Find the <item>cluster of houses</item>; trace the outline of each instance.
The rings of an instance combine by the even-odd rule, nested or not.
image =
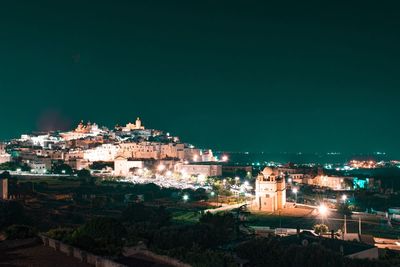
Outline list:
[[[137,169],[145,166],[150,168],[162,164],[169,167],[172,171],[183,171],[190,174],[197,175],[218,176],[222,174],[222,167],[218,164],[214,164],[218,161],[210,149],[200,149],[186,143],[180,142],[179,138],[163,131],[152,129],[145,129],[139,117],[134,123],[128,123],[122,127],[117,125],[114,129],[110,130],[104,127],[100,127],[96,124],[80,122],[74,130],[66,132],[51,132],[31,134],[25,134],[20,137],[0,146],[0,163],[15,161],[29,166],[31,173],[43,174],[51,172],[55,163],[64,163],[76,170],[87,169],[95,162],[106,162],[114,165],[109,174],[119,176],[128,176],[133,174]]]

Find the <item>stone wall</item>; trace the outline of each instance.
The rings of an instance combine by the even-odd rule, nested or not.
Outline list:
[[[72,257],[76,258],[83,262],[93,265],[97,267],[127,267],[124,265],[120,264],[108,259],[93,254],[72,246],[63,243],[57,240],[49,238],[43,235],[39,235],[43,242],[43,244]]]

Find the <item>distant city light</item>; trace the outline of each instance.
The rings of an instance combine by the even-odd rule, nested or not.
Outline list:
[[[227,155],[223,155],[221,159],[221,160],[225,162],[228,161],[228,156]]]
[[[182,197],[184,201],[188,201],[189,200],[189,196],[186,194],[184,195],[182,196],[184,197]]]
[[[296,194],[298,193],[298,189],[297,188],[293,188],[292,191],[295,195]]]
[[[157,170],[161,172],[162,171],[165,169],[165,165],[161,164],[159,166],[158,164]]]
[[[342,200],[345,202],[347,199],[347,195],[343,194],[345,195],[342,195]]]

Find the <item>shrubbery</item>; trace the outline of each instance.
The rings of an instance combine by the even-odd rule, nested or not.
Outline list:
[[[6,236],[7,240],[23,239],[35,237],[37,235],[37,231],[35,228],[25,225],[12,225],[8,227],[7,227],[4,232]]]

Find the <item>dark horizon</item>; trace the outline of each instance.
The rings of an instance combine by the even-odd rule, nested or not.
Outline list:
[[[71,129],[82,119],[110,127],[132,121],[141,116],[145,127],[165,130],[187,142],[203,147],[227,151],[312,152],[370,153],[380,151],[400,157],[400,135],[398,99],[400,99],[399,58],[400,30],[400,4],[391,1],[385,5],[367,1],[355,1],[351,3],[307,4],[292,1],[272,4],[254,1],[246,3],[235,1],[211,2],[159,1],[131,3],[122,1],[115,5],[104,1],[59,3],[48,1],[33,2],[3,3],[0,13],[1,40],[0,89],[2,93],[1,140],[17,137],[21,134],[43,129]]]

